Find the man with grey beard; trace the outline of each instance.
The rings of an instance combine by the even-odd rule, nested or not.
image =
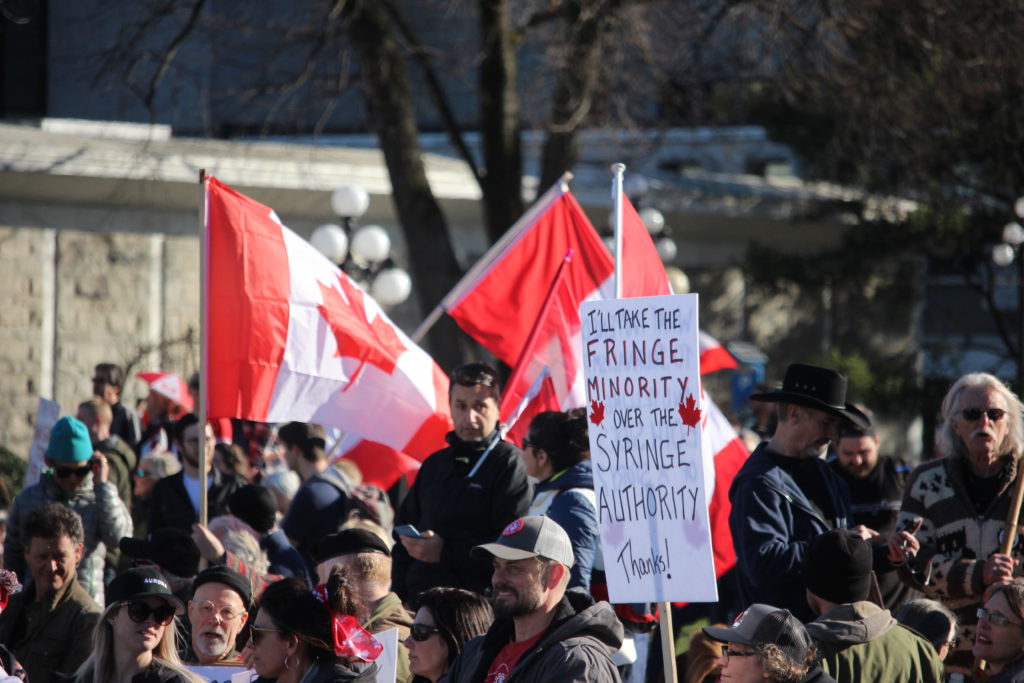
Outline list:
[[[191,644],[194,656],[186,658],[201,665],[243,664],[236,647],[236,639],[247,620],[251,597],[251,590],[248,578],[224,566],[213,566],[197,574],[193,584],[193,596],[188,605],[188,614],[191,625]]]
[[[751,395],[749,400],[776,403],[778,426],[770,440],[759,445],[734,478],[728,494],[732,505],[729,522],[737,557],[737,570],[740,592],[738,604],[763,603],[788,610],[802,622],[815,618],[806,600],[800,569],[810,540],[834,528],[847,528],[850,515],[850,501],[848,487],[823,460],[830,443],[837,439],[839,425],[845,420],[865,429],[870,423],[862,412],[846,402],[847,378],[842,373],[814,365],[792,364],[787,370],[781,391]],[[858,528],[856,533],[864,539],[875,535],[871,530]]]
[[[487,633],[468,642],[444,679],[447,683],[502,683],[512,677],[521,682],[584,680],[601,683],[618,682],[620,678],[611,658],[622,644],[623,629],[608,602],[595,603],[588,594],[577,591],[566,592],[570,569],[574,562],[570,540],[564,529],[547,516],[529,516],[511,522],[495,542],[476,546],[471,555],[492,561],[493,605],[496,619]]]

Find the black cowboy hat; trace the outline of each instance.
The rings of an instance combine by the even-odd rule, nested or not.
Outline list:
[[[847,377],[840,372],[823,367],[805,364],[791,364],[786,372],[782,389],[774,392],[751,394],[750,400],[764,402],[784,402],[816,409],[848,420],[858,426],[865,429],[871,425],[869,418],[852,404],[846,403]]]

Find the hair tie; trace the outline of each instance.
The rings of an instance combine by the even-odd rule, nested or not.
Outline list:
[[[334,651],[336,656],[343,657],[353,657],[368,661],[375,661],[383,651],[383,645],[359,624],[353,616],[339,613],[332,610],[327,599],[327,588],[325,584],[320,584],[313,589],[312,593],[324,606],[330,617]]]

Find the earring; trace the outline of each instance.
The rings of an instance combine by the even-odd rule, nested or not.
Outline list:
[[[290,671],[294,669],[297,665],[297,660],[291,665],[289,665],[289,661],[293,656],[288,654],[285,658],[283,663],[286,670]]]

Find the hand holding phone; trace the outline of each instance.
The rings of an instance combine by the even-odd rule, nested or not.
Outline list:
[[[408,524],[395,527],[395,532],[400,535],[409,537],[418,538],[422,536],[415,526]]]

